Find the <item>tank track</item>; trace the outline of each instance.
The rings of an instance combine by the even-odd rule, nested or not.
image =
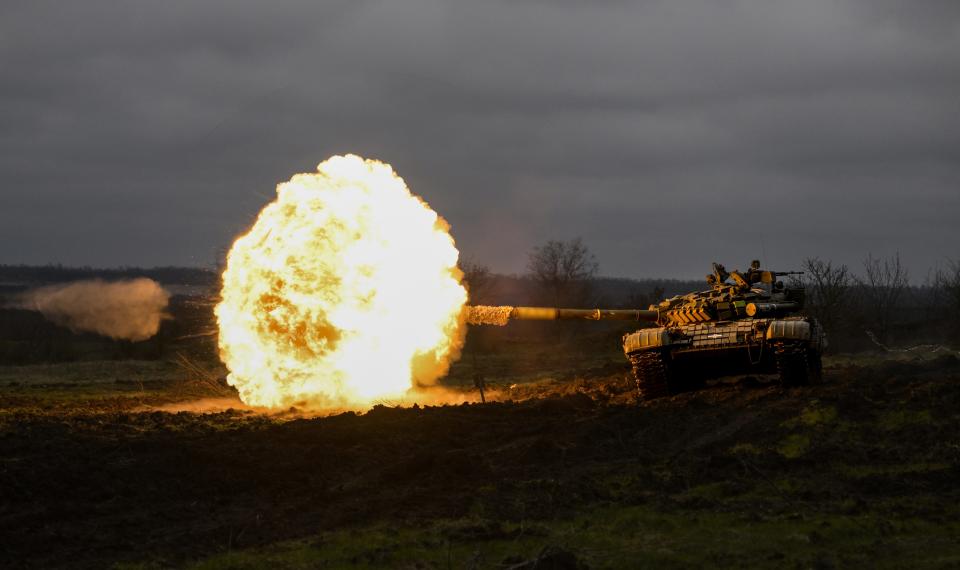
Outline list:
[[[785,387],[804,386],[812,382],[818,382],[821,377],[822,364],[819,352],[813,350],[804,343],[792,342],[778,342],[773,345],[777,370],[781,385]]]
[[[636,381],[638,393],[642,400],[649,400],[662,397],[669,396],[671,392],[670,387],[669,368],[663,353],[655,350],[649,350],[633,353],[628,355]]]

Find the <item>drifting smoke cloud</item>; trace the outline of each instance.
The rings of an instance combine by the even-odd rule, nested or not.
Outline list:
[[[164,311],[168,304],[169,294],[155,281],[144,277],[127,281],[107,282],[100,280],[81,281],[63,285],[45,287],[29,291],[22,296],[18,305],[22,308],[41,312],[48,320],[77,332],[91,332],[120,340],[143,341],[158,333],[161,321],[168,316]]]

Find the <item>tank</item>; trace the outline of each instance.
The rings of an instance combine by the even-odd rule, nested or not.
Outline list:
[[[821,373],[821,354],[827,343],[823,330],[816,320],[802,313],[804,298],[804,289],[787,287],[777,278],[802,272],[779,272],[762,270],[758,261],[753,261],[747,271],[727,271],[722,264],[713,263],[713,272],[706,277],[709,289],[669,298],[646,309],[577,309],[534,307],[473,307],[468,316],[468,322],[487,324],[504,324],[510,320],[624,320],[644,322],[649,325],[623,336],[623,352],[630,362],[640,396],[647,400],[701,387],[708,378],[740,374],[776,374],[784,387],[804,385],[819,380]]]

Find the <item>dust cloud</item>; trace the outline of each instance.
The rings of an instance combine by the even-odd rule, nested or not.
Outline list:
[[[18,308],[38,311],[48,320],[77,332],[92,332],[118,340],[141,341],[154,336],[158,331],[162,320],[169,317],[165,311],[169,301],[169,293],[156,282],[146,277],[126,281],[108,282],[98,279],[45,287],[28,291],[19,297]]]

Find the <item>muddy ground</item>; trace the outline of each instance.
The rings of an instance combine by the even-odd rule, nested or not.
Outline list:
[[[183,368],[169,363],[84,363],[0,369],[0,568],[202,567],[616,568],[625,567],[960,567],[960,365],[954,355],[891,359],[882,356],[828,359],[824,384],[785,391],[763,378],[729,378],[702,391],[638,405],[624,364],[613,359],[564,378],[542,378],[502,387],[501,402],[401,409],[379,406],[365,413],[312,418],[234,410],[215,413],[166,412],[143,408],[198,397],[185,382]]]

